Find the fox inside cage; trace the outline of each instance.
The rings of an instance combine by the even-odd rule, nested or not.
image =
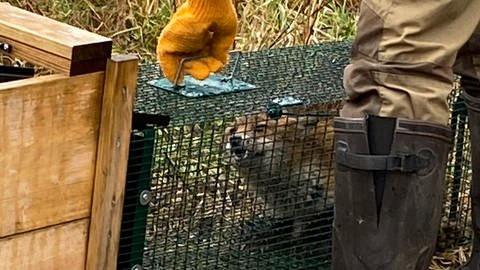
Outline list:
[[[152,80],[158,79],[158,67],[154,65],[143,65],[140,70],[139,93],[137,97],[136,110],[170,117],[170,124],[156,128],[153,166],[151,184],[152,198],[148,210],[143,268],[159,269],[311,269],[328,268],[331,246],[331,226],[333,218],[333,118],[337,113],[343,94],[340,80],[326,80],[326,78],[341,78],[342,66],[349,57],[342,53],[348,51],[349,43],[333,43],[329,45],[245,53],[241,58],[232,56],[233,64],[225,69],[225,75],[235,76],[235,84],[248,83],[249,89],[226,94],[215,93],[201,97],[178,93],[171,89],[159,89]],[[342,54],[335,53],[340,47]]]
[[[160,234],[173,239],[165,239],[165,243],[172,243],[169,256],[168,245],[161,251],[165,256],[176,261],[176,265],[185,257],[179,249],[183,243],[186,253],[205,258],[204,264],[219,260],[231,266],[240,261],[231,256],[239,256],[242,252],[249,255],[243,259],[253,259],[251,253],[264,254],[268,251],[280,251],[294,248],[299,249],[301,245],[293,245],[291,241],[298,240],[303,232],[308,239],[308,224],[313,226],[309,229],[320,227],[312,224],[314,213],[327,208],[330,176],[328,167],[323,169],[312,161],[316,158],[304,145],[312,142],[317,131],[315,123],[310,127],[297,122],[295,118],[288,117],[272,120],[266,119],[263,114],[236,118],[234,122],[226,121],[221,123],[205,124],[158,130],[160,134],[159,144],[156,149],[159,160],[155,178],[158,182],[153,186],[158,189],[158,212],[153,215],[165,220],[156,222],[158,226],[171,231]],[[261,262],[257,259],[250,262],[256,264]],[[308,243],[307,239],[302,239],[301,244]],[[326,150],[323,154],[327,155],[332,152]],[[175,258],[174,254],[180,252],[180,256]],[[318,133],[327,131],[319,128]]]
[[[156,204],[151,213],[156,227],[157,240],[164,244],[159,253],[163,256],[161,264],[179,267],[193,263],[200,268],[210,266],[225,269],[231,267],[265,269],[279,266],[294,270],[296,265],[305,269],[306,264],[316,268],[329,260],[330,232],[333,202],[333,183],[332,156],[333,142],[332,117],[310,114],[291,114],[273,118],[264,113],[256,113],[229,119],[222,119],[214,122],[160,129],[156,150],[157,159],[153,186],[156,196]]]
[[[233,57],[235,65],[226,67],[225,76],[233,78],[231,71],[235,70],[233,86],[246,82],[247,90],[230,93],[208,92],[199,93],[181,93],[173,89],[158,89],[158,67],[154,64],[145,64],[140,67],[138,91],[135,108],[136,112],[169,118],[169,121],[141,131],[131,145],[119,259],[120,269],[330,269],[334,196],[333,117],[337,114],[344,96],[342,84],[342,71],[349,58],[350,42],[334,42],[311,46],[277,49],[244,53],[242,58]],[[452,153],[447,182],[444,216],[438,245],[447,248],[469,238],[465,228],[468,207],[466,181],[460,182],[468,173],[468,153],[461,139],[465,136],[465,113],[458,113],[451,119],[456,133],[457,145]],[[144,195],[149,199],[139,207],[137,196],[142,200]],[[141,181],[144,188],[131,188]]]

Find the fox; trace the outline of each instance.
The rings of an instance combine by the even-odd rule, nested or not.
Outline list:
[[[240,177],[245,181],[246,189],[252,192],[263,201],[266,215],[282,220],[289,220],[292,227],[292,237],[299,238],[316,216],[328,207],[332,207],[334,199],[333,150],[333,117],[318,116],[314,114],[285,114],[277,118],[271,118],[267,113],[261,112],[235,118],[225,129],[224,138],[225,150],[227,162],[237,170]]]

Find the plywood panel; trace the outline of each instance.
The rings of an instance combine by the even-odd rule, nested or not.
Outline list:
[[[0,237],[90,216],[91,200],[97,144],[101,96],[104,72],[72,77],[71,78],[55,75],[4,83],[0,84]]]
[[[85,263],[87,234],[89,219],[82,219],[82,220],[43,229],[6,238],[0,238],[0,260],[2,269],[29,270],[51,270],[56,269],[83,270]]]
[[[96,71],[105,70],[106,60],[110,57],[112,45],[111,39],[65,24],[59,22],[12,6],[6,3],[0,3],[0,41],[9,43],[13,46],[12,55],[53,69],[57,71],[73,75]]]

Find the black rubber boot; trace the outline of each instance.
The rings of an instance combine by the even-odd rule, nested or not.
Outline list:
[[[479,163],[480,155],[480,82],[476,79],[463,76],[461,80],[461,85],[464,90],[463,97],[468,108],[469,126],[471,133],[472,171],[473,171],[471,184],[470,188],[471,204],[472,229],[474,234],[471,257],[467,263],[458,269],[467,270],[480,270],[480,161]]]
[[[335,118],[335,141],[336,175],[332,270],[421,270],[428,269],[435,247],[437,234],[440,225],[446,166],[452,135],[450,128],[432,123],[402,119],[371,116],[364,119],[352,118]]]

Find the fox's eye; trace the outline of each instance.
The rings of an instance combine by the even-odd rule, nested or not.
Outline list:
[[[233,134],[238,130],[235,128],[230,128],[228,132],[231,134]]]
[[[254,132],[264,132],[266,129],[267,125],[265,124],[258,124],[259,125],[256,125],[254,130],[256,131]]]

